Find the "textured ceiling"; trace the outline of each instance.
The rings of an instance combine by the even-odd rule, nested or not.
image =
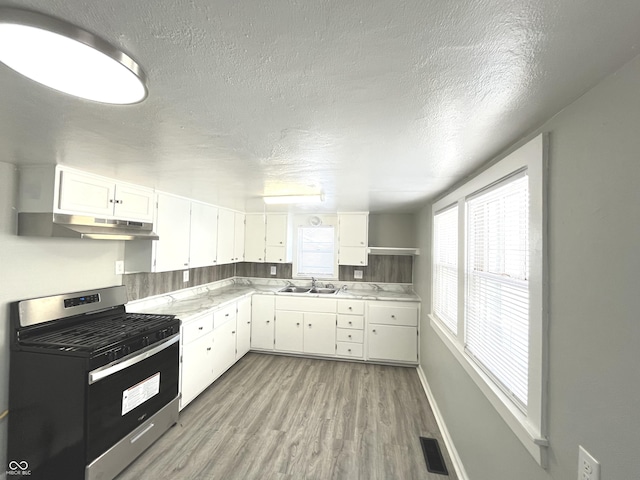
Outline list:
[[[0,6],[25,8],[60,17],[113,43],[139,62],[149,77],[149,98],[134,106],[106,106],[62,95],[23,78],[0,63],[0,161],[18,164],[59,163],[233,208],[252,211],[263,209],[260,196],[322,189],[326,198],[321,210],[410,211],[466,175],[547,119],[640,52],[640,2],[636,0],[605,2],[598,0],[459,0],[273,0],[261,2],[244,0],[29,0],[10,2],[0,0]]]

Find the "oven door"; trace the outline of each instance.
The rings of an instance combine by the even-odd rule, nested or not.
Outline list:
[[[179,333],[121,359],[115,363],[101,367],[89,373],[88,378],[87,423],[87,465],[96,458],[177,397],[178,393],[179,363]]]

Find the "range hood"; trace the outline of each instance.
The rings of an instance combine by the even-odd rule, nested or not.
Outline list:
[[[159,240],[158,235],[153,232],[153,223],[113,219],[108,219],[84,216],[52,213],[18,213],[18,236],[37,236],[94,239],[99,240]]]

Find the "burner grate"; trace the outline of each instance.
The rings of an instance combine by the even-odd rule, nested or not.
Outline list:
[[[63,349],[67,351],[86,351],[91,352],[104,346],[116,343],[124,339],[157,329],[163,328],[169,321],[173,320],[173,315],[142,314],[136,313],[126,313],[121,315],[110,316],[77,323],[52,331],[35,335],[19,342],[24,345],[35,346],[56,349]]]

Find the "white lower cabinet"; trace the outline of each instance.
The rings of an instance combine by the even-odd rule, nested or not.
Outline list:
[[[286,352],[290,352],[303,353],[303,331],[304,313],[300,312],[284,311],[276,311],[275,338],[275,350]]]
[[[266,295],[254,294],[252,298],[251,341],[251,349],[274,350],[275,320],[275,295]]]
[[[220,376],[230,367],[236,362],[236,323],[235,318],[213,330],[213,353],[212,357],[213,365],[213,374],[214,380]]]
[[[418,363],[418,332],[419,304],[415,302],[368,302],[367,337],[367,359],[393,362]]]
[[[327,355],[334,355],[336,347],[336,314],[309,312],[304,314],[303,352],[308,354]]]
[[[252,300],[250,296],[237,302],[237,315],[236,319],[237,323],[236,346],[236,360],[238,360],[250,350],[251,334],[251,328]]]
[[[250,346],[251,318],[251,297],[247,297],[208,312],[183,323],[181,330],[180,409],[184,408],[249,350]]]

